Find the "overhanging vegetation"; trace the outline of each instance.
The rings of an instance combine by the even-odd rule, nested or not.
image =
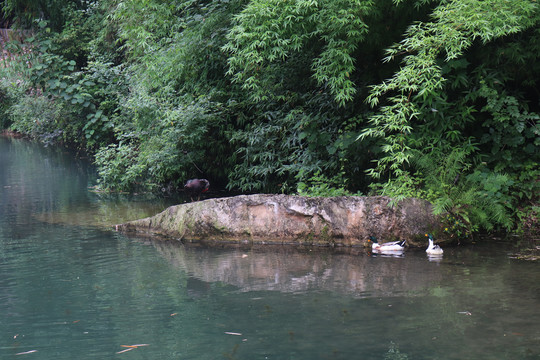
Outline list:
[[[99,171],[101,188],[116,191],[155,191],[176,189],[189,177],[207,177],[215,186],[247,192],[290,193],[313,195],[382,194],[395,198],[418,197],[431,201],[437,213],[448,213],[448,230],[460,237],[477,230],[518,229],[538,214],[539,174],[540,53],[539,6],[535,0],[462,0],[446,1],[424,0],[352,0],[318,1],[310,0],[132,1],[4,0],[2,23],[20,31],[32,29],[34,36],[2,44],[11,56],[4,56],[0,64],[0,125],[50,143],[65,143],[93,154]]]

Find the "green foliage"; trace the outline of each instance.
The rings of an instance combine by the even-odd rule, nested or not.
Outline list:
[[[49,35],[50,30],[46,21],[41,21],[38,23],[41,31],[36,37],[32,37],[25,40],[31,50],[28,56],[21,55],[21,57],[26,58],[30,65],[28,77],[33,86],[45,90],[48,82],[62,77],[74,71],[76,63],[75,61],[66,59],[62,56],[55,53],[58,47],[54,44]]]
[[[6,129],[11,126],[12,120],[10,115],[12,106],[16,105],[25,96],[28,84],[28,82],[25,76],[28,74],[28,67],[26,64],[27,57],[19,56],[25,49],[21,43],[17,41],[11,41],[3,44],[5,50],[4,55],[0,61],[0,129]]]
[[[19,99],[17,103],[11,106],[9,112],[9,116],[12,121],[11,129],[18,132],[26,134],[39,139],[46,144],[51,144],[65,138],[67,130],[60,121],[64,121],[69,122],[73,115],[70,110],[65,108],[63,103],[59,102],[53,102],[41,96],[25,95]]]
[[[11,125],[11,121],[9,112],[11,107],[16,103],[20,95],[17,97],[11,89],[17,86],[10,86],[8,81],[4,78],[0,80],[0,129],[7,129]]]
[[[137,164],[137,148],[133,145],[124,144],[118,145],[114,144],[106,147],[102,147],[96,154],[95,161],[98,167],[99,179],[99,185],[101,189],[107,189],[111,188],[117,191],[126,191],[126,192],[138,190],[137,187],[145,176],[143,167]]]
[[[131,1],[113,0],[108,2],[110,15],[111,19],[116,23],[119,38],[124,40],[123,49],[129,53],[131,57],[136,58],[155,51],[159,46],[161,38],[169,39],[172,33],[182,30],[182,22],[178,22],[176,18],[181,12],[183,8],[195,2],[196,1],[172,2],[155,0],[157,1]]]
[[[48,141],[68,142],[96,154],[101,188],[117,191],[155,191],[178,188],[187,178],[203,176],[230,190],[294,193],[310,196],[350,195],[371,189],[372,194],[391,195],[395,201],[412,196],[430,199],[437,213],[448,213],[448,231],[460,237],[481,229],[515,229],[517,219],[525,219],[538,201],[538,152],[540,140],[538,92],[540,39],[538,2],[531,0],[451,0],[364,0],[315,1],[311,0],[228,0],[212,1],[112,0],[76,2],[61,0],[8,0],[3,6],[23,23],[35,25],[35,36],[22,43],[11,42],[5,46],[15,56],[3,60],[0,87],[2,124]]]
[[[346,189],[346,185],[347,181],[345,177],[345,172],[343,171],[330,178],[329,178],[317,171],[314,176],[309,179],[305,182],[299,182],[297,186],[298,194],[304,196],[320,196],[324,197],[337,196],[352,196],[353,194]],[[359,196],[361,194],[354,194],[354,195]]]
[[[91,62],[81,71],[76,67],[76,61],[67,59],[66,56],[77,57],[77,48],[73,43],[71,49],[61,40],[73,35],[69,32],[59,34],[51,31],[46,21],[39,21],[39,31],[36,36],[25,40],[24,45],[14,42],[10,44],[11,57],[15,60],[10,62],[9,67],[15,70],[9,75],[10,79],[15,78],[22,79],[17,81],[23,91],[44,99],[22,99],[12,110],[12,128],[50,142],[58,141],[77,145],[82,148],[91,149],[101,144],[105,144],[111,141],[113,125],[111,118],[115,113],[122,90],[122,76],[120,67],[114,67],[110,64]],[[67,7],[70,16],[84,21],[78,14],[82,11],[76,11],[71,7]],[[73,29],[77,26],[69,22],[65,29]],[[42,109],[47,101],[51,102],[50,109]],[[20,62],[28,64],[24,67],[12,66]],[[21,109],[21,105],[28,105],[28,109]],[[39,121],[44,116],[47,121]],[[87,39],[83,36],[79,41]],[[84,51],[86,47],[78,47]],[[33,121],[32,117],[39,120]]]
[[[139,56],[133,66],[137,82],[145,87],[150,94],[161,102],[172,103],[178,94],[189,94],[194,97],[205,96],[216,92],[219,97],[227,96],[228,88],[230,84],[224,75],[224,71],[226,64],[226,58],[221,49],[225,41],[225,35],[230,25],[232,12],[238,11],[244,1],[221,1],[198,5],[189,0],[177,9],[183,16],[178,20],[173,17],[178,23],[172,26],[166,36],[160,36],[153,45],[152,51]],[[143,22],[137,31],[155,31],[151,25],[146,26]],[[126,38],[127,45],[136,41],[131,38]],[[141,46],[133,44],[137,49]]]
[[[297,125],[297,113],[284,114],[278,111],[271,111],[261,114],[261,118],[247,125],[245,131],[236,131],[232,134],[231,139],[236,148],[235,156],[243,160],[235,166],[229,177],[229,187],[238,188],[244,191],[255,191],[274,192],[279,190],[276,186],[276,179],[286,179],[280,186],[282,191],[286,192],[292,181],[294,174],[291,168],[298,160],[301,151],[301,147]]]
[[[59,52],[62,37],[62,33],[51,37],[49,32],[45,31],[45,35],[26,40],[34,50],[27,58],[30,64],[28,78],[34,89],[56,103],[64,102],[70,107],[70,111],[79,114],[77,118],[70,118],[69,122],[60,118],[55,123],[63,124],[58,128],[65,133],[68,128],[70,130],[65,137],[90,149],[111,141],[113,125],[111,120],[122,92],[123,79],[120,67],[114,67],[111,63],[88,62],[86,67],[82,71],[78,71],[76,60],[68,60],[60,53],[69,54],[69,49],[63,48]],[[47,23],[42,21],[40,25],[43,29],[47,29]],[[34,53],[35,49],[39,50],[38,54]],[[72,52],[71,56],[76,56]]]
[[[7,114],[6,113],[9,108],[11,105],[6,93],[4,89],[0,87],[0,129],[2,129],[6,128],[9,123],[7,118]]]
[[[53,29],[60,30],[65,22],[64,13],[64,9],[69,6],[87,4],[92,2],[90,1],[49,0],[3,0],[1,9],[6,14],[14,17],[20,27],[29,27],[37,19],[46,20],[51,23]]]
[[[56,53],[69,61],[75,61],[79,69],[86,66],[91,49],[91,42],[94,38],[96,29],[99,25],[96,23],[102,18],[91,7],[84,9],[77,9],[72,2],[62,8],[62,14],[64,19],[64,23],[61,31],[52,35],[51,39],[56,46]]]
[[[121,66],[114,66],[110,63],[89,62],[87,67],[79,72],[75,72],[64,78],[65,82],[57,79],[49,83],[49,91],[72,105],[80,115],[79,125],[88,148],[105,144],[111,141],[112,135],[115,125],[114,120],[117,115],[119,103],[125,94],[125,79]]]
[[[338,117],[339,110],[337,106],[327,94],[317,94],[302,106],[292,108],[278,103],[270,102],[270,110],[250,116],[258,116],[247,123],[243,130],[237,130],[232,133],[231,139],[235,147],[236,165],[229,174],[229,187],[249,191],[277,192],[290,193],[297,191],[297,182],[306,182],[317,173],[330,174],[346,171],[348,177],[361,173],[360,161],[349,161],[349,159],[357,160],[363,145],[353,141],[356,135],[355,124],[347,124],[346,116]]]
[[[129,134],[124,128],[124,136],[121,144],[104,147],[97,152],[96,162],[100,176],[100,187],[104,189],[124,191],[157,191],[166,185],[173,188],[179,187],[187,178],[197,176],[200,171],[209,174],[219,174],[219,169],[211,169],[206,162],[206,147],[212,145],[215,141],[209,137],[215,131],[214,127],[219,125],[219,106],[200,99],[199,101],[176,107],[162,110],[148,108],[146,112],[140,112],[135,115],[140,125],[147,129],[146,123],[148,118],[153,119],[157,112],[162,120],[149,131],[143,132],[135,129]],[[140,104],[136,104],[132,111],[141,111]],[[217,107],[214,112],[209,111],[213,106]]]
[[[518,167],[538,157],[538,114],[530,111],[522,94],[514,90],[512,82],[517,73],[509,67],[500,67],[500,55],[483,58],[502,46],[493,42],[504,37],[504,41],[531,44],[536,42],[537,34],[521,39],[507,35],[522,33],[538,21],[537,5],[530,1],[522,1],[518,4],[495,0],[488,3],[497,11],[486,11],[486,2],[474,1],[453,1],[441,4],[434,9],[431,22],[421,22],[410,26],[403,40],[387,51],[386,62],[399,58],[404,65],[390,79],[372,87],[367,102],[379,110],[370,118],[370,126],[361,133],[359,139],[380,138],[383,155],[375,160],[375,167],[368,170],[368,174],[381,182],[372,184],[372,188],[399,199],[410,196],[420,196],[433,201],[437,213],[449,212],[467,232],[481,229],[512,228],[517,202],[514,190],[535,182],[517,184],[506,171],[516,172]],[[521,53],[521,58],[534,57],[534,49],[527,54]]]
[[[264,100],[269,97],[286,81],[279,72],[275,71],[277,64],[284,68],[289,63],[297,61],[311,61],[304,64],[311,69],[313,77],[321,88],[327,89],[334,97],[335,101],[342,106],[353,99],[356,89],[350,77],[355,70],[354,52],[367,35],[368,27],[362,19],[373,10],[373,1],[349,0],[329,1],[295,0],[286,1],[276,0],[257,0],[252,2],[236,17],[237,25],[233,27],[228,35],[229,43],[222,48],[231,54],[229,58],[229,74],[249,92],[255,101]],[[313,52],[312,59],[301,58],[304,51]]]
[[[516,196],[515,190],[521,188],[521,184],[517,183],[511,176],[491,171],[483,165],[473,167],[467,160],[472,150],[455,149],[449,154],[442,153],[432,154],[437,150],[417,156],[416,163],[421,172],[422,185],[421,189],[416,195],[430,200],[434,206],[434,214],[441,214],[449,213],[450,217],[448,223],[452,233],[462,237],[470,234],[481,229],[487,230],[500,229],[511,230],[515,225],[516,213],[521,196]],[[532,191],[539,190],[533,179],[538,177],[538,171],[528,172],[530,181],[524,182]],[[527,192],[531,197],[533,192]]]
[[[413,149],[407,139],[413,130],[411,123],[421,115],[420,104],[438,95],[444,88],[445,79],[442,75],[440,60],[448,61],[459,59],[472,44],[474,39],[479,38],[485,43],[497,38],[522,31],[535,23],[531,19],[536,7],[532,1],[522,1],[511,3],[501,0],[493,0],[489,2],[471,0],[469,1],[453,1],[438,6],[432,14],[433,22],[415,24],[409,27],[404,40],[387,51],[386,62],[402,56],[404,65],[391,79],[373,87],[367,100],[373,106],[377,106],[384,95],[389,94],[386,104],[380,108],[379,112],[370,119],[371,127],[362,132],[359,139],[370,137],[384,137],[385,143],[382,150],[387,155],[376,161],[376,167],[368,171],[371,176],[379,178],[387,171],[400,178],[407,173],[406,168],[411,159]],[[498,11],[486,11],[488,6]]]
[[[500,83],[496,78],[489,78],[485,80],[483,75],[477,93],[470,96],[476,96],[485,101],[485,105],[480,110],[485,115],[482,126],[485,130],[483,134],[478,136],[481,145],[486,146],[486,153],[491,155],[485,159],[498,171],[517,170],[532,159],[538,156],[538,149],[540,145],[540,114],[528,111],[528,105],[515,96],[509,95],[507,91],[501,88]]]

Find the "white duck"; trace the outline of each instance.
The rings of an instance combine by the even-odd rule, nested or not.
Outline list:
[[[426,234],[427,238],[428,236],[429,245],[427,249],[426,248],[426,253],[429,255],[442,255],[443,253],[443,249],[438,245],[434,245],[433,240],[433,236],[430,234]]]
[[[371,235],[369,239],[372,241],[372,251],[379,252],[397,252],[405,250],[404,246],[406,241],[405,240],[401,241],[388,242],[380,244],[378,242],[377,238]]]

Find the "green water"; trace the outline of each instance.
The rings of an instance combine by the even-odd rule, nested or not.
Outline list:
[[[361,251],[343,252],[276,247],[248,249],[211,249],[123,236],[113,231],[111,224],[152,214],[165,208],[172,200],[149,201],[138,197],[119,199],[92,193],[88,188],[94,184],[93,174],[84,162],[74,160],[71,155],[12,139],[0,138],[0,359],[293,359],[540,359],[540,268],[538,263],[512,259],[512,243],[493,242],[446,249],[441,261],[430,261],[423,251],[409,251],[401,258],[369,256]],[[147,346],[122,347],[139,344]]]

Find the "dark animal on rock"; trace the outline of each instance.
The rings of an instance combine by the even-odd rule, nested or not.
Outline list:
[[[208,180],[204,179],[189,179],[184,186],[184,191],[189,194],[192,201],[195,196],[197,197],[197,200],[200,200],[200,194],[208,191],[210,186],[210,182]]]

